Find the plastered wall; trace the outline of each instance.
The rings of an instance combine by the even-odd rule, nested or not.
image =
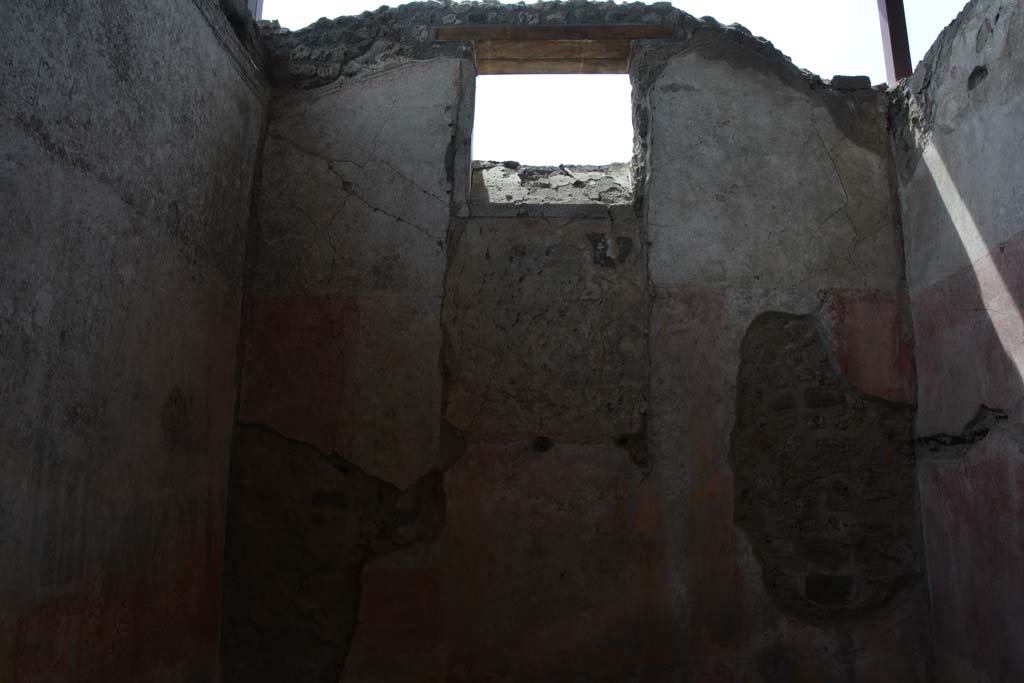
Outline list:
[[[1019,679],[1024,673],[1020,642],[1022,599],[1019,577],[1024,570],[1020,516],[1022,385],[1020,366],[1024,353],[1024,326],[1021,321],[1024,190],[1018,180],[1022,174],[1022,72],[1019,49],[1024,31],[1024,15],[1018,2],[973,1],[943,33],[910,79],[894,93],[893,131],[899,174],[908,284],[916,343],[919,406],[915,428],[919,441],[918,474],[931,595],[937,679],[945,681],[998,681]]]
[[[1021,420],[1020,212],[1021,8],[1007,0],[974,0],[944,33],[910,80],[887,92],[850,77],[827,81],[796,68],[765,39],[657,4],[544,3],[528,6],[419,3],[316,24],[300,33],[252,23],[241,1],[13,3],[0,7],[0,398],[0,680],[27,681],[877,681],[999,681],[1019,679]],[[470,44],[434,42],[434,27],[449,25],[661,24],[671,36],[632,43],[635,155],[628,169],[525,168],[506,163],[470,165],[475,74]]]
[[[649,117],[647,207],[651,297],[649,446],[654,467],[649,483],[653,541],[665,593],[658,607],[682,653],[680,668],[699,680],[915,680],[920,678],[921,573],[908,446],[911,377],[900,297],[902,275],[882,99],[878,92],[813,89],[787,63],[751,53],[714,34],[697,34],[686,50],[651,46],[632,68],[655,73],[639,107]],[[865,402],[874,404],[891,426],[872,421],[858,434]],[[877,490],[871,476],[894,486],[887,493]],[[876,376],[865,370],[881,362],[888,371]],[[901,558],[879,573],[886,554]],[[869,596],[891,590],[888,600]]]
[[[361,565],[370,557],[435,536],[443,523],[444,495],[439,476],[444,451],[441,305],[443,297],[458,99],[466,86],[466,64],[457,58],[415,63],[307,92],[278,90],[272,101],[260,183],[255,196],[257,249],[249,288],[236,450],[233,458],[226,574],[226,618],[223,641],[225,680],[336,680],[345,657],[359,602]]]
[[[22,682],[216,680],[227,472],[236,396],[236,359],[251,188],[264,113],[265,90],[260,76],[219,7],[209,2],[12,2],[0,6],[0,317],[0,395],[5,407],[0,420],[0,680]]]
[[[418,5],[319,24],[304,32],[264,31],[275,86],[256,214],[257,254],[251,282],[230,508],[224,658],[225,680],[276,680],[296,670],[307,680],[392,681],[925,680],[927,655],[926,592],[915,491],[911,424],[915,387],[885,93],[848,80],[831,85],[795,68],[767,42],[666,7],[582,5],[517,8]],[[635,42],[632,63],[637,140],[632,203],[622,194],[537,202],[535,193],[498,205],[468,184],[474,71],[466,45],[432,45],[425,27],[450,23],[530,23],[656,22],[673,26],[672,40]]]

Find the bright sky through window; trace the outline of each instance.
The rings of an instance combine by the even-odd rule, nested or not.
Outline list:
[[[546,76],[479,77],[473,154],[476,159],[500,158],[529,163],[603,163],[628,160],[631,151],[623,152],[625,141],[632,142],[632,126],[628,111],[628,81],[608,79],[608,89],[597,104],[591,89],[596,76],[570,77],[550,75]],[[740,23],[756,34],[767,38],[798,65],[828,79],[835,75],[868,75],[875,84],[886,81],[876,0],[672,0],[672,4],[698,17],[710,14],[723,24]],[[285,27],[299,30],[320,18],[356,14],[379,7],[383,0],[264,0],[263,19],[276,19]],[[941,31],[965,5],[964,0],[905,0],[912,61],[916,65]],[[508,151],[493,144],[512,141],[511,134],[526,131]],[[626,87],[627,110],[623,111],[620,90]],[[573,145],[554,152],[551,143],[569,144]],[[581,132],[588,131],[586,141],[581,141]],[[554,140],[541,136],[558,133]]]
[[[629,161],[632,155],[633,133],[631,118],[631,86],[627,75],[509,75],[505,76],[478,76],[476,80],[476,103],[473,133],[473,158],[480,160],[512,160],[534,165],[579,164],[603,164]]]

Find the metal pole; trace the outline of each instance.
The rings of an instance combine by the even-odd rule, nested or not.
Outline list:
[[[897,81],[910,75],[912,71],[908,34],[903,0],[877,0],[885,57],[888,85],[894,85]]]

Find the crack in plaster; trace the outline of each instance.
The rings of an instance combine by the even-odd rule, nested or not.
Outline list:
[[[392,219],[401,224],[409,226],[432,242],[435,242],[434,237],[423,227],[373,204],[360,194],[353,189],[354,184],[342,175],[329,163],[328,168],[329,172],[337,178],[341,183],[341,189],[347,195],[354,198],[374,213],[380,213]]]
[[[360,149],[369,162],[383,167],[413,187],[418,191],[433,200],[443,205],[447,208],[450,201],[431,192],[397,169],[394,165],[365,149]],[[336,163],[352,164],[361,170],[366,168],[368,162],[361,162],[347,158],[335,158],[309,149],[284,135],[268,133],[269,137],[287,144],[297,151],[307,156],[325,161],[329,164]]]
[[[372,480],[403,493],[416,488],[427,478],[435,475],[439,470],[433,468],[417,478],[407,486],[403,488],[386,479],[373,474],[364,469],[352,461],[344,457],[335,451],[326,451],[307,441],[286,435],[267,423],[238,419],[237,424],[242,427],[266,432],[286,442],[309,450],[314,452],[333,468],[345,474],[355,471]]]
[[[327,243],[332,253],[332,257],[330,269],[327,281],[328,288],[333,281],[340,256],[336,245],[330,235],[330,227],[339,213],[344,209],[344,204],[338,208],[324,226],[320,226],[305,209],[292,198],[274,187],[269,187],[273,192],[300,213],[306,220],[321,236]]]

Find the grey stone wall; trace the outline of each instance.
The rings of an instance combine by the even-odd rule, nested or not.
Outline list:
[[[298,33],[261,25],[275,91],[258,205],[258,261],[252,281],[229,536],[225,680],[279,680],[297,662],[312,680],[401,681],[424,677],[454,681],[925,680],[925,597],[911,464],[913,376],[885,94],[851,79],[831,85],[797,68],[762,38],[663,6],[547,3],[531,6],[419,4],[316,24]],[[660,23],[673,27],[672,39],[636,43],[632,62],[637,138],[632,197],[609,169],[575,187],[566,171],[482,165],[468,194],[473,72],[466,45],[434,45],[431,27],[448,24]],[[778,441],[804,445],[755,457],[761,418],[769,377],[796,385],[794,421],[771,419]],[[756,320],[801,320],[801,340],[788,355],[743,354],[743,339],[760,335]],[[771,525],[774,509],[786,511],[786,525]],[[771,477],[768,497],[749,494]],[[827,438],[808,440],[821,424]]]
[[[1024,72],[1016,60],[1015,46],[1024,28],[1024,17],[1015,2],[972,2],[943,34],[914,74],[894,95],[894,139],[898,162],[909,293],[913,305],[920,388],[919,434],[957,433],[982,404],[1007,410],[1015,422],[1024,419],[1024,392],[1021,388],[1020,297],[1022,276],[1017,255],[1022,233],[1021,217],[1024,212],[1024,189],[1010,180],[1022,173],[1020,109],[1024,100],[1019,92]]]
[[[226,486],[236,389],[236,358],[251,189],[264,114],[263,82],[219,7],[213,2],[114,1],[48,2],[13,0],[0,5],[0,342],[0,634],[0,679],[21,681],[216,680]]]
[[[888,440],[906,447],[911,437],[904,404],[911,400],[909,354],[901,301],[902,269],[882,93],[870,89],[846,93],[812,86],[785,62],[738,49],[726,34],[699,33],[684,50],[656,46],[633,66],[647,84],[637,108],[648,117],[646,198],[651,281],[649,450],[654,469],[648,483],[660,521],[651,536],[667,586],[659,607],[692,677],[711,680],[921,680],[924,675],[922,582],[907,582],[895,596],[852,618],[860,596],[851,591],[836,600],[807,581],[810,573],[849,576],[853,584],[872,583],[871,568],[856,560],[853,548],[889,531],[867,528],[821,498],[832,477],[851,475],[877,457],[867,433],[882,439],[878,423],[847,443],[805,442],[804,436],[817,428],[795,416],[767,421],[754,417],[762,400],[793,382],[807,382],[824,391],[831,380],[808,369],[822,352],[851,393],[884,398],[892,403],[879,409],[895,426]],[[756,322],[766,313],[810,316],[821,339],[804,348],[773,348],[764,359],[775,368],[760,375],[745,369],[744,338],[758,336]],[[901,519],[896,537],[884,542],[901,546],[904,569],[921,574],[909,467],[891,470]],[[885,516],[890,506],[866,486],[849,490],[848,511],[865,519]],[[747,438],[772,435],[785,444],[754,457],[744,449]],[[837,549],[833,570],[816,571],[815,541]],[[841,430],[859,421],[851,401],[829,418]],[[794,408],[815,410],[802,395]],[[771,514],[776,505],[796,525]],[[864,370],[886,368],[880,377]]]
[[[420,503],[410,506],[410,491],[423,490],[423,506],[444,509],[439,476],[444,450],[441,310],[456,159],[458,103],[473,83],[462,60],[436,58],[306,91],[279,89],[273,94],[260,183],[256,191],[256,248],[248,304],[239,409],[239,441],[233,459],[227,556],[223,663],[225,680],[338,680],[356,618],[360,566],[370,557],[437,535],[440,525],[418,523]]]
[[[1018,51],[1024,36],[1024,11],[1018,2],[976,0],[944,31],[915,72],[893,93],[893,136],[899,176],[908,284],[916,342],[918,391],[919,484],[934,621],[932,628],[939,681],[1003,681],[1023,677],[1020,575],[1024,572],[1020,519],[1021,422],[1024,418],[1024,317],[1024,188],[1018,180],[1024,175],[1024,68]],[[1001,425],[991,430],[993,415]]]
[[[252,1],[10,2],[0,5],[0,399],[0,680],[218,680],[218,639],[223,680],[700,681],[996,681],[1021,679],[1021,519],[1022,189],[1022,8],[1007,0],[974,0],[940,38],[913,77],[888,94],[849,77],[828,82],[799,69],[764,39],[659,4],[553,3],[522,5],[421,3],[320,22],[298,33],[251,20]],[[669,25],[671,38],[633,44],[636,155],[630,169],[529,168],[470,164],[474,75],[469,45],[433,42],[437,25],[639,24]]]

